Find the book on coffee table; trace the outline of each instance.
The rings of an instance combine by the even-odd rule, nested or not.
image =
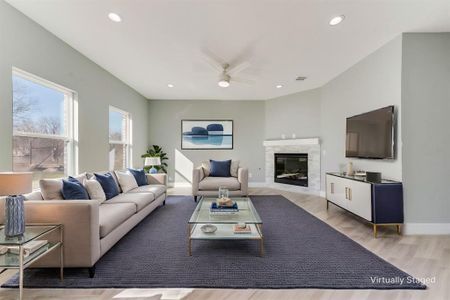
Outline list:
[[[234,224],[233,230],[235,234],[248,234],[252,232],[251,229],[250,225],[242,226],[238,224],[236,224],[235,226]]]

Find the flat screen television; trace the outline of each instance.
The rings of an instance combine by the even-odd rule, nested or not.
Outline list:
[[[395,123],[394,106],[389,106],[383,108],[347,118],[346,123],[346,157],[353,158],[384,159],[395,159]]]

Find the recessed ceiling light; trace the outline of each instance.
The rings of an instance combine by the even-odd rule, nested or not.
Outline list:
[[[167,85],[169,88],[173,88],[175,86],[173,84],[169,84]]]
[[[276,85],[276,88],[279,89],[283,87],[283,85]]]
[[[340,24],[345,18],[345,16],[343,15],[338,15],[340,16],[336,16],[330,19],[329,24],[329,25],[334,26]]]
[[[114,22],[121,22],[122,20],[120,16],[118,14],[114,13],[113,14],[112,12],[108,14],[109,19]]]

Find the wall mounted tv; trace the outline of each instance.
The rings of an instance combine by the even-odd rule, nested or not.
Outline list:
[[[395,121],[394,106],[389,106],[383,108],[347,118],[346,123],[346,157],[353,158],[386,159],[395,159]]]

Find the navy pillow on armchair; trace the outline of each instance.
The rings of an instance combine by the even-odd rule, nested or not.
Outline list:
[[[88,194],[86,190],[82,184],[76,179],[70,176],[69,176],[68,180],[63,179],[62,182],[63,182],[63,186],[61,192],[63,196],[64,199],[77,200],[88,200],[89,198]]]
[[[148,185],[147,178],[145,173],[143,169],[134,169],[128,168],[129,172],[133,175],[139,187],[140,186]]]
[[[117,186],[112,174],[111,173],[107,173],[103,175],[102,174],[94,173],[96,180],[99,182],[103,189],[106,197],[106,201],[118,195],[119,193]]]
[[[229,177],[231,176],[230,171],[231,164],[231,160],[219,161],[214,160],[210,160],[210,175],[208,176],[215,177]]]

